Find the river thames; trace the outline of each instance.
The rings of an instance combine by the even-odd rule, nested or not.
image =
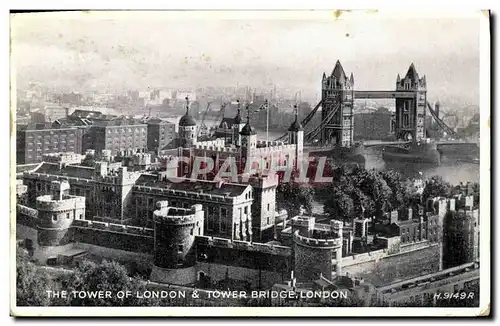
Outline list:
[[[368,169],[375,169],[380,171],[389,170],[395,170],[400,172],[407,177],[418,177],[426,179],[436,175],[440,176],[446,181],[454,185],[468,182],[479,182],[479,164],[475,163],[461,162],[454,159],[453,160],[442,156],[440,165],[431,165],[406,163],[402,164],[394,164],[388,165],[383,161],[381,148],[370,147],[365,149],[365,167]],[[269,130],[268,139],[273,140],[282,135],[282,132],[273,131]],[[261,129],[257,129],[258,140],[266,140],[266,131]],[[214,126],[220,123],[212,119],[207,119],[204,124],[209,127]]]

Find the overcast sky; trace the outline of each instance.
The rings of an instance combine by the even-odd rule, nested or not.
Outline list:
[[[235,17],[226,13],[224,19],[200,14],[196,17],[188,13],[181,15],[150,13],[124,17],[86,14],[61,15],[41,14],[15,17],[12,21],[12,53],[19,86],[25,86],[27,82],[34,81],[57,87],[65,86],[76,90],[95,89],[145,89],[149,86],[180,87],[226,86],[247,85],[260,88],[274,83],[279,88],[302,89],[303,97],[315,97],[320,88],[320,81],[323,71],[330,74],[337,59],[341,61],[347,73],[353,72],[357,89],[393,89],[397,74],[405,74],[412,61],[420,75],[426,74],[430,98],[442,98],[457,97],[472,104],[479,104],[479,16],[462,17],[381,19],[378,14],[344,14],[338,19],[331,15],[304,16],[303,20],[295,16],[285,20],[269,15]]]

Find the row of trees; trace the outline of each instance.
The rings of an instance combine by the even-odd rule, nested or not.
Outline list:
[[[408,205],[414,200],[416,195],[412,189],[411,185],[400,173],[393,171],[381,172],[374,170],[368,170],[358,167],[349,167],[343,166],[334,170],[333,176],[333,180],[328,189],[329,196],[324,203],[324,210],[330,217],[340,219],[344,221],[350,221],[356,217],[363,216],[370,216],[380,217],[387,212]]]
[[[440,197],[449,197],[462,191],[464,187],[458,186],[454,187],[445,181],[439,176],[435,176],[426,181],[423,191],[419,192],[412,181],[404,177],[401,173],[394,171],[385,171],[367,170],[363,168],[342,166],[336,169],[333,174],[333,181],[327,190],[328,195],[324,202],[324,211],[331,217],[351,222],[354,217],[365,216],[379,218],[387,212],[405,207],[412,207],[419,204],[424,204],[429,198]],[[479,192],[479,186],[476,184],[468,186],[475,191]]]
[[[164,306],[170,304],[164,300],[155,298],[137,298],[134,293],[146,291],[146,282],[139,278],[129,276],[125,267],[115,261],[104,261],[100,263],[85,260],[68,273],[48,272],[31,261],[27,253],[18,247],[16,273],[16,298],[18,306]],[[68,294],[72,291],[111,291],[111,298],[96,298],[73,296],[69,295],[65,298],[49,296],[47,290],[54,291],[65,290]],[[122,299],[114,295],[120,291],[131,291],[134,295]]]
[[[278,209],[286,209],[289,216],[299,215],[302,210],[311,215],[314,201],[323,202],[324,212],[333,218],[349,222],[353,219],[360,216],[381,217],[384,213],[404,207],[410,207],[420,204],[424,204],[429,198],[440,197],[449,197],[459,193],[463,193],[464,189],[470,194],[479,194],[479,183],[453,186],[439,176],[435,176],[425,181],[425,187],[419,191],[415,186],[412,180],[407,179],[400,173],[396,171],[383,171],[369,170],[359,167],[340,166],[333,171],[333,181],[327,188],[321,189],[314,188],[309,184],[291,182],[280,184],[277,189],[276,200]]]

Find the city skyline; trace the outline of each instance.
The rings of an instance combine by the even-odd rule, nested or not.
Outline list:
[[[112,14],[50,13],[31,15],[21,15],[11,20],[13,65],[17,73],[18,88],[25,87],[30,82],[41,82],[47,86],[64,87],[77,91],[141,89],[158,86],[185,88],[241,86],[269,88],[275,85],[280,89],[301,90],[303,99],[316,100],[321,88],[320,79],[323,72],[330,74],[338,58],[348,74],[353,71],[356,89],[393,89],[397,74],[404,75],[410,64],[414,63],[419,74],[427,77],[429,98],[449,99],[465,104],[479,104],[479,15],[458,16],[446,18],[379,19],[377,15],[362,12],[346,13],[337,18],[326,11],[300,19],[292,15],[286,19],[277,19],[267,12],[258,20],[257,16],[226,13],[227,19],[213,19],[209,13],[184,12],[175,19],[172,12],[141,12],[129,17],[116,12]]]

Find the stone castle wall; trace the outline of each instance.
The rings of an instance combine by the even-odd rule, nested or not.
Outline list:
[[[80,220],[76,220],[72,226],[73,232],[73,241],[76,242],[94,245],[102,247],[138,253],[144,253],[151,254],[154,250],[154,230],[150,229],[103,222]]]
[[[375,278],[374,282],[384,284],[389,283],[396,279],[403,279],[439,271],[441,266],[441,244],[431,243],[424,247],[418,247],[413,250],[407,250],[390,256],[385,249],[365,254],[346,257],[342,258],[342,272],[344,275],[364,277],[368,279]]]

